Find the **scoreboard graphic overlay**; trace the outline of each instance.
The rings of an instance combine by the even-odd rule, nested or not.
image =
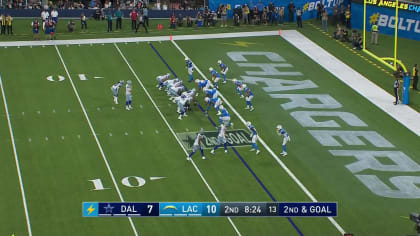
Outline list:
[[[83,202],[82,207],[83,217],[337,217],[337,202]]]

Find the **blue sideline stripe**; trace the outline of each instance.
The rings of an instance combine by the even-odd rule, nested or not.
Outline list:
[[[233,147],[230,143],[229,145],[241,161],[247,168],[251,173],[260,185],[273,201],[276,202],[276,200],[269,190],[267,188],[260,179],[251,168],[238,152],[235,147]],[[167,63],[157,50],[152,44],[153,43],[149,43],[149,44],[161,60],[167,67],[175,77],[178,77],[174,71],[172,69]],[[217,128],[217,126],[213,120],[211,118],[205,111],[199,103],[197,103],[200,109],[206,116],[212,124],[213,126]],[[299,235],[304,236],[300,229],[297,226],[290,217],[286,217],[291,224],[299,234]]]

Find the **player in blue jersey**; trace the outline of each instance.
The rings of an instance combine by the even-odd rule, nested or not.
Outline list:
[[[193,80],[193,73],[195,68],[191,60],[187,57],[185,58],[186,66],[186,67],[188,71],[189,77],[190,77],[189,82],[192,82]]]
[[[209,71],[212,75],[212,80],[214,83],[215,88],[219,89],[218,84],[219,79],[220,81],[220,76],[218,72],[211,67],[210,66]]]
[[[227,71],[228,73],[228,66],[227,68],[226,64],[222,63],[221,59],[220,61],[219,59],[218,62],[217,62],[221,69],[221,74],[223,75],[224,79],[223,83],[226,83],[227,80],[226,75]]]
[[[237,91],[241,98],[244,98],[244,96],[242,92],[244,89],[243,83],[240,81],[234,78],[233,80],[232,80],[236,87],[236,91]]]
[[[113,97],[115,105],[116,104],[118,104],[118,96],[120,88],[123,86],[124,82],[123,80],[122,80],[118,82],[113,85],[112,85],[111,90],[113,93]]]
[[[164,82],[168,80],[170,78],[170,74],[168,72],[167,74],[158,76],[156,78],[158,82],[159,83],[155,86],[160,90],[164,87]]]
[[[187,158],[187,160],[191,160],[191,158],[196,152],[196,151],[200,150],[202,158],[202,159],[206,159],[204,155],[204,152],[202,147],[201,144],[204,137],[204,131],[201,127],[199,134],[198,132],[193,145],[193,150],[189,155]]]
[[[246,87],[245,83],[244,85],[245,88],[244,88],[246,103],[247,105],[245,109],[250,109],[248,110],[253,111],[254,109],[253,105],[252,104],[252,100],[254,95],[252,91],[251,91],[249,87]]]
[[[287,130],[283,129],[282,125],[277,125],[277,132],[279,136],[283,136],[283,141],[282,145],[283,153],[282,151],[281,155],[286,156],[287,154],[286,147],[286,143],[289,142],[290,142],[290,137],[286,131]]]
[[[131,110],[132,108],[132,84],[131,80],[128,80],[126,86],[126,110]]]
[[[221,114],[219,118],[219,121],[220,125],[225,125],[227,127],[232,126],[233,128],[233,123],[231,123],[231,120],[229,112],[224,107],[223,105],[220,105],[219,108]]]
[[[207,97],[204,99],[208,106],[206,110],[207,113],[212,105],[213,105],[213,106],[216,110],[217,111],[218,111],[217,115],[221,115],[220,108],[220,107],[222,104],[222,100],[220,98],[216,97],[217,98],[211,98]]]
[[[211,150],[211,154],[215,154],[215,150],[216,150],[223,144],[225,151],[225,153],[228,153],[227,147],[226,130],[227,129],[225,125],[222,125],[219,130],[217,145]]]
[[[216,88],[208,88],[210,89],[205,89],[204,91],[207,97],[211,98],[215,98],[218,97],[218,92]]]
[[[248,128],[251,132],[251,136],[250,134],[252,149],[249,151],[252,151],[256,150],[256,152],[257,156],[260,152],[260,151],[257,144],[258,138],[258,134],[254,126],[248,121],[246,124]]]
[[[205,79],[206,80],[202,80],[196,79],[195,81],[197,85],[199,90],[203,91],[210,88],[210,84],[209,80]],[[200,95],[198,94],[200,93],[196,93],[196,96]]]

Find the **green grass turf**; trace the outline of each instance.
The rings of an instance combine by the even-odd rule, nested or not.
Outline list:
[[[37,48],[1,48],[0,53],[11,58],[0,65],[15,133],[34,234],[82,235],[133,235],[127,219],[81,218],[81,201],[120,201],[68,79],[62,82],[50,82],[44,79],[48,75],[66,75],[53,47]],[[191,165],[185,161],[184,154],[113,45],[59,46],[64,59],[126,201],[215,201]],[[232,84],[222,86],[221,91],[246,119],[253,121],[262,137],[277,154],[281,152],[280,139],[274,132],[275,125],[281,122],[292,136],[286,164],[320,201],[339,201],[338,222],[348,231],[361,235],[373,235],[381,229],[387,235],[412,234],[411,222],[401,217],[412,211],[418,200],[389,199],[375,196],[343,166],[352,162],[353,158],[335,158],[324,148],[279,105],[285,101],[270,98],[262,89],[262,85],[250,85],[256,94],[255,103],[257,108],[252,114],[242,110],[245,105],[237,96]],[[417,161],[419,138],[378,109],[279,37],[250,38],[177,42],[207,76],[209,65],[217,68],[216,61],[221,58],[229,65],[231,78],[246,74],[226,57],[226,51],[276,51],[303,74],[299,79],[312,79],[320,88],[290,93],[329,93],[343,105],[343,111],[353,112],[370,126],[362,130],[376,130],[399,149]],[[270,201],[269,197],[232,151],[227,156],[220,150],[213,158],[206,150],[207,161],[201,161],[198,154],[194,157],[200,170],[221,201]],[[201,126],[207,130],[214,130],[207,119],[196,107],[183,122],[176,119],[175,107],[163,92],[155,88],[155,77],[169,71],[147,43],[118,44],[175,132],[197,131]],[[142,235],[235,235],[233,229],[225,218],[207,219],[135,218],[134,223]],[[278,201],[310,201],[264,149],[259,159],[244,146],[238,149],[240,153]],[[299,235],[285,218],[258,219],[252,218],[236,218],[232,219],[244,235]],[[112,105],[110,86],[119,79],[133,80],[135,110],[126,113],[122,105]],[[292,219],[305,235],[339,235],[326,218]],[[187,78],[183,57],[169,41],[153,44],[180,78]],[[4,187],[11,195],[6,200],[21,204],[12,155],[8,155],[6,175],[15,177]],[[23,210],[15,212],[17,219],[2,217],[12,223],[6,228],[0,227],[0,233],[8,235],[14,232],[26,232]],[[126,176],[140,176],[146,179],[146,184],[139,188],[128,188],[119,181]],[[1,140],[7,140],[3,146],[11,153],[6,121],[0,123]],[[100,178],[109,190],[92,191],[93,185],[88,180]],[[362,174],[375,174],[388,184],[387,179],[392,176],[406,174],[366,171]],[[248,48],[226,45],[235,41],[245,41],[256,43]],[[164,176],[169,178],[154,182],[147,179],[152,176]],[[235,128],[244,129],[237,118],[233,116]],[[79,81],[78,74],[87,74],[88,81]],[[372,144],[356,148],[374,150]],[[269,62],[255,56],[255,62]],[[213,110],[210,117],[217,120]],[[100,79],[92,79],[93,76],[104,76]],[[17,62],[24,67],[16,69]]]

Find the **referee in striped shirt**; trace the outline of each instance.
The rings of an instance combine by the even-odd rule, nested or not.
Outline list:
[[[394,87],[395,100],[394,105],[400,104],[399,103],[399,89],[400,87],[399,78],[398,74],[395,74],[395,78]]]

